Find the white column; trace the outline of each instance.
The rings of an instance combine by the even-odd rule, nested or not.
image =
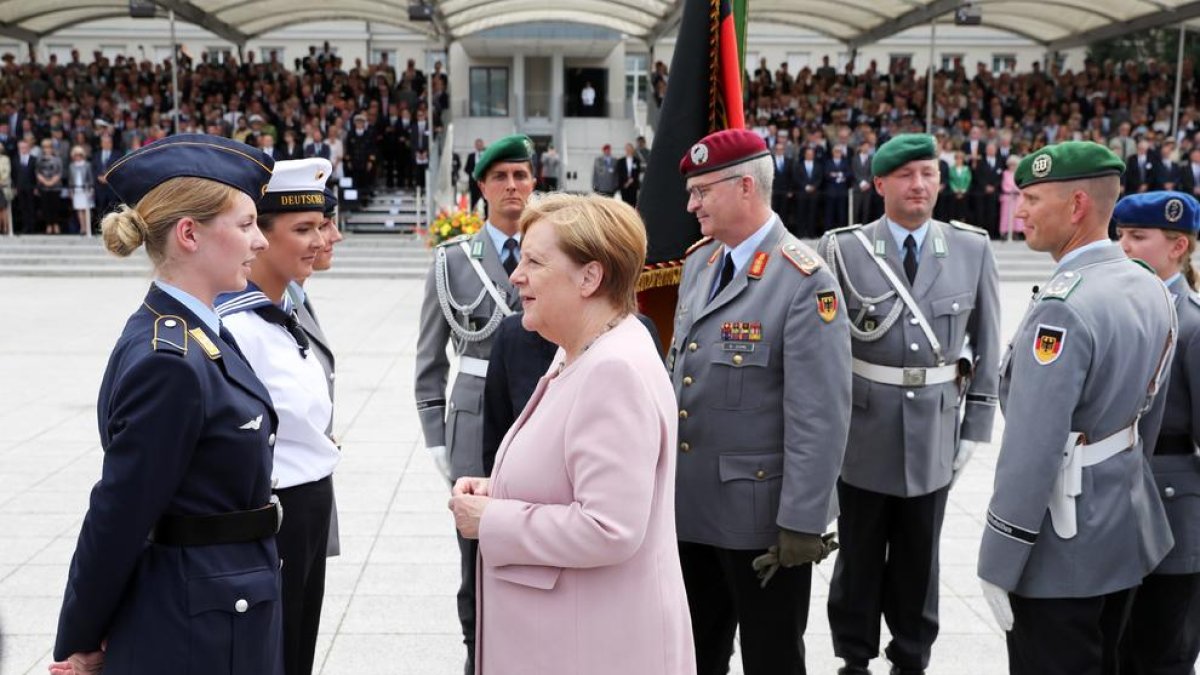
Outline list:
[[[563,98],[564,62],[562,53],[556,50],[551,56],[550,85],[551,104],[550,109],[550,119],[556,126],[562,122],[564,106]]]
[[[513,54],[512,81],[510,90],[515,110],[510,111],[513,115],[514,121],[518,126],[523,124],[525,120],[525,55],[521,53]]]

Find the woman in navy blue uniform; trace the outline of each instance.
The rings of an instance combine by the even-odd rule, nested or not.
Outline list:
[[[245,288],[251,260],[268,245],[256,226],[256,204],[270,178],[274,160],[248,145],[208,135],[179,135],[150,144],[113,164],[106,181],[125,205],[102,221],[105,246],[122,257],[144,245],[154,266],[154,280],[144,300],[129,319],[111,355],[99,392],[98,423],[104,454],[102,476],[93,489],[70,569],[50,673],[242,673],[253,675],[280,673],[280,571],[275,539],[279,516],[270,495],[276,416],[268,393],[222,327],[212,306],[218,293]]]
[[[1185,193],[1162,191],[1130,195],[1119,201],[1114,213],[1121,244],[1127,255],[1149,264],[1167,285],[1174,299],[1179,329],[1160,430],[1151,459],[1157,488],[1165,508],[1175,541],[1169,554],[1137,589],[1121,649],[1121,673],[1133,675],[1192,675],[1200,650],[1200,526],[1200,454],[1197,449],[1200,438],[1200,300],[1195,293],[1197,277],[1191,263],[1200,222],[1200,202]]]

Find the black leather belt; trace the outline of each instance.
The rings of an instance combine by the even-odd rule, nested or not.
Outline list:
[[[1196,447],[1191,437],[1183,434],[1167,434],[1159,436],[1155,448],[1155,455],[1190,455],[1196,453]]]
[[[154,543],[170,546],[200,546],[251,542],[274,535],[278,530],[282,512],[272,496],[272,504],[253,510],[198,516],[166,515],[160,518],[148,537]]]

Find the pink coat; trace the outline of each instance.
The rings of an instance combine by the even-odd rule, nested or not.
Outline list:
[[[499,675],[694,675],[695,668],[690,619],[677,548],[674,505],[676,404],[667,373],[646,329],[632,315],[602,336],[570,366],[555,374],[565,355],[561,350],[499,449],[491,481],[491,500],[480,521],[477,651],[477,674]]]

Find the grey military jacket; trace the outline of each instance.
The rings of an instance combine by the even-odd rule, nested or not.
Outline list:
[[[725,247],[712,240],[695,249],[685,260],[668,362],[680,410],[676,500],[677,529],[679,540],[738,550],[762,549],[777,542],[780,527],[804,533],[822,533],[836,514],[834,491],[850,417],[850,358],[849,327],[834,278],[811,249],[791,236],[777,217],[752,261],[710,302],[708,298],[719,273]]]
[[[1132,423],[1146,406],[1148,388],[1165,353],[1173,347],[1175,312],[1161,281],[1127,258],[1116,245],[1089,250],[1059,266],[1054,278],[1031,303],[1002,360],[1000,396],[1006,422],[978,563],[979,577],[1021,596],[1046,598],[1093,597],[1136,586],[1164,558],[1173,541],[1155,486],[1148,455],[1160,428],[1165,397],[1159,394],[1140,419],[1138,444],[1082,471],[1082,493],[1075,499],[1077,534],[1068,540],[1058,536],[1052,525],[1048,509],[1069,433],[1082,432],[1090,442],[1099,442]]]
[[[854,374],[852,420],[841,478],[855,487],[900,497],[921,496],[947,486],[951,480],[953,460],[959,438],[982,442],[990,441],[997,403],[1000,319],[997,266],[985,231],[933,221],[920,249],[916,278],[910,286],[902,266],[903,252],[898,249],[884,218],[870,224],[830,231],[817,246],[838,278],[846,301],[847,313],[857,330],[852,341],[853,357],[878,366],[929,368],[940,365],[926,336],[873,258],[881,258],[896,274],[930,324],[943,350],[944,365],[957,363],[965,338],[969,338],[977,366],[966,390],[965,413],[959,425],[960,390],[957,382],[908,387],[879,383]],[[854,230],[862,230],[873,249],[869,253],[856,238]]]
[[[445,254],[445,270],[439,294],[437,258],[428,273],[421,310],[415,369],[415,397],[427,448],[445,445],[450,453],[452,479],[469,475],[482,476],[482,405],[485,378],[459,373],[447,402],[446,390],[450,364],[445,347],[452,342],[455,355],[487,360],[490,355],[493,334],[503,316],[481,282],[468,257],[475,257],[513,311],[520,308],[520,299],[500,261],[499,254],[485,229],[467,239],[469,251],[464,253],[457,240],[442,244]]]
[[[1170,552],[1155,570],[1155,574],[1190,574],[1200,572],[1200,457],[1194,452],[1200,437],[1200,299],[1181,276],[1168,287],[1173,296],[1179,323],[1179,337],[1170,372],[1170,383],[1165,392],[1164,410],[1158,443],[1151,461],[1157,487],[1165,508],[1175,542]],[[1172,437],[1190,443],[1192,452],[1188,454],[1164,454],[1165,440]]]

